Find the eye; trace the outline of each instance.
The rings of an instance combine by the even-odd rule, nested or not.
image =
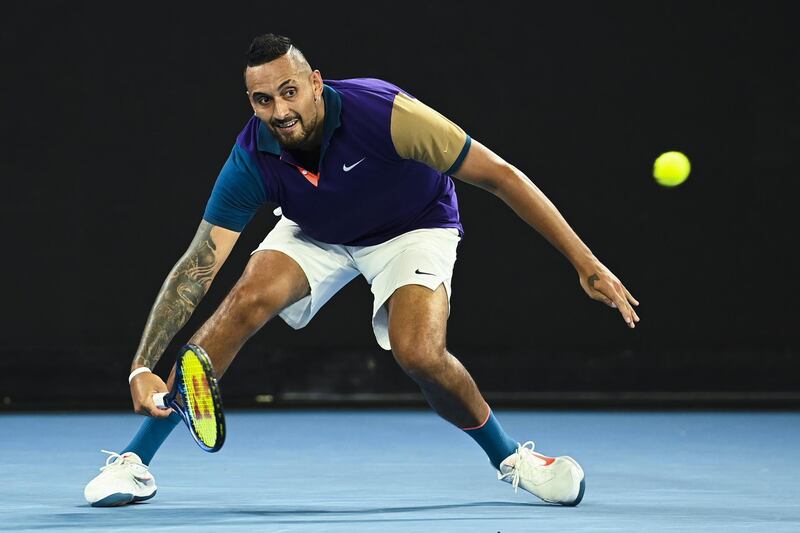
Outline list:
[[[270,98],[266,96],[262,95],[261,95],[256,98],[256,103],[257,103],[261,105],[266,105],[270,102]]]
[[[284,96],[287,98],[292,98],[297,95],[296,94],[297,92],[295,88],[289,88],[285,91]]]

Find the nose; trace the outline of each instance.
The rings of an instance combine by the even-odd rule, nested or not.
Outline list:
[[[277,98],[274,101],[274,118],[280,121],[286,119],[290,115],[288,105],[284,100]]]

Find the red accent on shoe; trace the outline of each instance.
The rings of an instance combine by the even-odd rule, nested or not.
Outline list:
[[[545,461],[545,465],[543,466],[547,466],[551,464],[555,461],[555,458],[551,457],[545,456],[536,452],[532,452],[533,454],[544,461]]]

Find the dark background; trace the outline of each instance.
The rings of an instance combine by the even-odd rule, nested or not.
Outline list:
[[[448,341],[495,405],[800,405],[798,320],[797,175],[800,132],[797,17],[792,2],[519,2],[285,3],[263,2],[123,4],[59,2],[7,3],[2,23],[1,144],[4,306],[0,334],[0,399],[4,408],[127,406],[126,375],[146,317],[159,286],[194,234],[216,175],[250,113],[242,81],[243,55],[252,37],[269,31],[290,35],[325,78],[376,77],[391,80],[460,124],[466,131],[524,171],[549,195],[578,233],[640,300],[641,326],[630,332],[616,313],[586,298],[569,263],[491,194],[457,183],[465,232],[455,273]],[[420,402],[413,385],[375,343],[370,326],[371,294],[360,277],[331,301],[305,330],[295,332],[276,319],[246,346],[222,384],[228,405],[351,402],[397,404]],[[252,221],[201,307],[177,340],[184,340],[210,314],[240,274],[250,252],[276,221],[267,207]],[[650,178],[654,157],[667,150],[685,151],[694,166],[688,182],[675,189],[662,189]],[[171,350],[157,367],[164,373],[172,359]]]

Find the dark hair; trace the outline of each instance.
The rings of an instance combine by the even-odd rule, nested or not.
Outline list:
[[[287,37],[269,33],[264,35],[256,36],[251,43],[246,56],[248,67],[258,66],[272,61],[287,53],[293,46],[291,39]],[[303,56],[303,54],[294,46],[296,52]]]

